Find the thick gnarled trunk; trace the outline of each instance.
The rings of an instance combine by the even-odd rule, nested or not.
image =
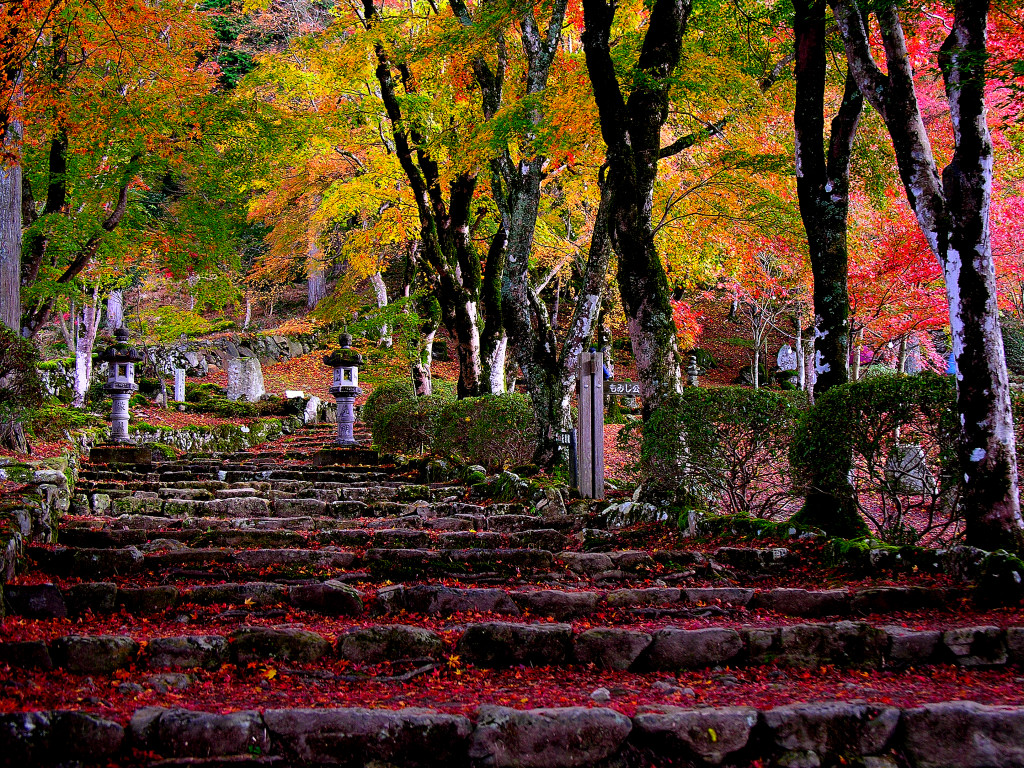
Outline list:
[[[963,503],[968,543],[985,549],[1008,548],[1024,551],[1024,524],[1020,509],[1015,445],[1007,374],[996,299],[996,283],[989,228],[993,152],[987,121],[984,94],[988,0],[958,0],[955,5],[953,26],[940,51],[940,63],[953,125],[954,152],[952,161],[940,177],[920,111],[910,58],[895,3],[872,7],[878,20],[887,67],[884,73],[874,60],[868,38],[866,14],[855,0],[831,0],[852,70],[865,97],[884,119],[892,141],[905,191],[919,223],[944,272],[957,373],[957,403],[962,427],[958,446],[963,482]]]
[[[0,321],[14,332],[20,332],[21,316],[20,286],[21,282],[22,216],[22,170],[19,162],[5,163],[0,159]],[[14,140],[15,131],[9,131],[3,142],[5,151]]]
[[[585,30],[582,36],[587,65],[599,112],[602,134],[608,149],[608,180],[612,189],[610,224],[611,240],[619,257],[618,279],[644,402],[644,414],[648,416],[664,397],[681,389],[681,370],[668,283],[654,240],[652,205],[658,160],[662,157],[661,129],[667,116],[669,82],[680,57],[681,46],[691,8],[689,0],[654,0],[628,101],[622,94],[611,53],[610,36],[615,7],[601,0],[583,0]]]
[[[796,95],[794,115],[797,189],[800,208],[807,237],[813,279],[815,396],[848,381],[849,339],[848,252],[847,243],[850,159],[863,102],[855,78],[848,72],[841,105],[831,124],[827,156],[825,148],[825,92],[827,61],[825,0],[796,0],[794,22]],[[826,477],[812,476],[803,507],[797,515],[798,522],[817,527],[831,534],[851,537],[867,531],[854,505],[851,487],[830,488]]]

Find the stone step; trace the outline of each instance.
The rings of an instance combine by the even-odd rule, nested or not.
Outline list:
[[[528,614],[562,620],[615,617],[619,622],[689,620],[736,621],[755,613],[764,621],[779,616],[802,618],[888,616],[890,621],[920,621],[921,612],[934,618],[945,609],[955,620],[966,598],[961,591],[944,588],[878,587],[855,590],[812,590],[788,587],[764,589],[729,587],[646,587],[599,589],[582,582],[549,582],[487,588],[459,586],[454,579],[444,586],[433,584],[373,584],[369,573],[349,573],[349,579],[359,584],[358,593],[328,580],[283,578],[276,582],[264,574],[263,581],[196,586],[200,573],[192,571],[191,582],[176,577],[171,585],[135,579],[120,585],[113,582],[66,582],[62,588],[50,583],[7,586],[6,603],[9,613],[34,620],[107,613],[124,608],[136,616],[192,604],[207,605],[213,603],[275,605],[288,603],[316,613],[338,613],[337,609],[310,602],[306,592],[340,590],[355,600],[344,613],[360,614],[364,600],[372,613],[397,615],[403,613],[447,617],[462,613]],[[334,568],[343,569],[351,566],[352,554],[329,549],[257,549],[233,553],[223,550],[187,550],[166,555],[194,555],[205,559],[160,560],[166,569],[156,572],[157,578],[177,567],[216,563],[228,569],[262,572],[276,566]],[[992,621],[1024,620],[1024,614],[992,614]],[[210,574],[222,578],[223,569]]]
[[[337,764],[342,756],[346,765],[394,765],[418,768],[471,766],[569,768],[587,765],[667,765],[685,761],[685,765],[866,765],[887,768],[902,764],[920,768],[967,766],[1007,767],[1024,765],[1024,706],[1003,707],[956,701],[901,708],[882,703],[828,702],[758,708],[745,706],[690,708],[648,704],[629,716],[607,706],[519,709],[490,705],[475,706],[464,714],[449,714],[432,709],[302,708],[215,712],[149,707],[136,710],[127,723],[83,711],[17,711],[0,715],[0,747],[14,765],[52,765],[79,762],[125,765],[135,761],[140,749],[160,766],[284,766],[300,764]]]
[[[965,668],[1018,668],[1024,661],[1024,627],[973,626],[918,631],[851,621],[690,629],[668,626],[646,631],[615,626],[596,626],[576,632],[570,624],[486,621],[448,627],[443,632],[409,624],[364,624],[342,629],[336,638],[292,625],[277,627],[247,625],[225,635],[213,633],[169,636],[88,634],[64,635],[50,640],[0,641],[0,660],[13,667],[49,669],[55,667],[74,674],[109,674],[138,665],[150,669],[218,668],[228,663],[244,668],[250,663],[343,661],[368,664],[424,659],[442,660],[454,653],[462,664],[487,669],[590,666],[607,670],[668,673],[724,667],[737,668],[770,664],[780,667],[815,670],[825,666],[866,670],[899,669],[947,663]]]

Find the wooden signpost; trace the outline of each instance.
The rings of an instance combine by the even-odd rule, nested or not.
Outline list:
[[[604,375],[603,354],[599,352],[582,352],[580,359],[578,386],[579,419],[578,428],[578,463],[577,476],[580,495],[585,498],[604,499]]]

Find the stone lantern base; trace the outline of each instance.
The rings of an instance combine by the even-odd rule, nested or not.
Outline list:
[[[379,456],[376,450],[363,447],[343,447],[339,446],[321,450],[313,454],[311,460],[311,465],[319,467],[337,466],[374,465],[379,461]]]
[[[120,444],[108,444],[94,446],[89,453],[89,462],[97,464],[117,464],[150,466],[153,461],[153,451],[151,447]]]

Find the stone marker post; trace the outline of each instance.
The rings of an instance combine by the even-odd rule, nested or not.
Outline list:
[[[174,389],[173,398],[175,402],[185,402],[185,370],[177,367],[174,371]]]
[[[579,465],[577,474],[580,494],[585,498],[604,499],[604,374],[603,355],[599,352],[582,352],[580,358],[578,385],[579,416],[577,449]]]

